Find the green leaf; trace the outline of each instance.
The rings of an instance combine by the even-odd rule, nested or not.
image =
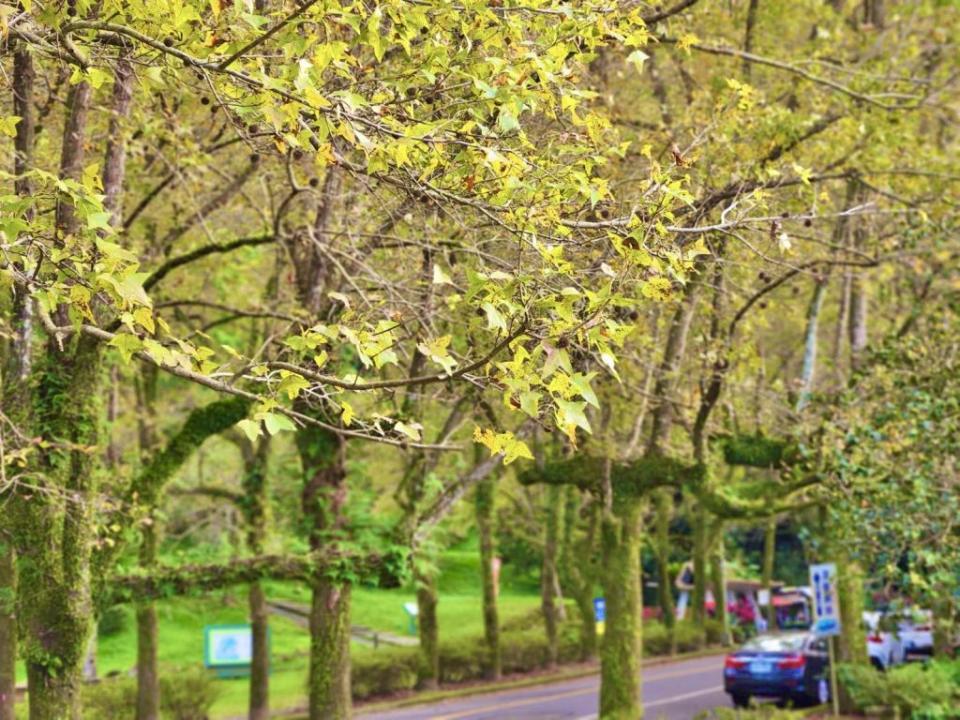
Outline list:
[[[282,431],[288,431],[295,432],[297,428],[290,418],[285,415],[274,413],[265,413],[263,417],[263,421],[268,433],[272,436]]]
[[[559,426],[564,427],[575,426],[580,428],[589,433],[592,433],[592,429],[584,411],[586,403],[577,401],[568,401],[560,399],[556,399],[557,411],[557,421]]]
[[[248,419],[243,419],[237,423],[238,428],[242,431],[251,442],[254,442],[260,435],[262,431],[261,423]]]
[[[297,398],[302,391],[310,386],[310,382],[300,375],[295,373],[291,373],[284,375],[277,391],[285,393],[290,400]]]
[[[124,362],[129,362],[135,352],[140,351],[143,347],[143,343],[140,338],[130,333],[122,332],[124,333],[117,333],[110,341],[107,345],[117,348]]]
[[[486,314],[488,330],[496,330],[507,331],[507,325],[503,316],[495,306],[489,302],[483,302],[482,308]]]

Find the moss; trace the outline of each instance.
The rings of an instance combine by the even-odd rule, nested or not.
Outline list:
[[[605,565],[602,578],[607,614],[606,630],[601,647],[601,666],[600,717],[606,720],[634,720],[642,716],[640,673],[642,638],[641,628],[642,616],[640,576],[641,516],[642,502],[632,498],[615,505],[616,514],[605,516],[601,526],[601,539]]]
[[[246,417],[250,406],[250,402],[240,397],[216,401],[192,411],[180,429],[163,450],[153,457],[141,473],[134,486],[139,501],[149,506],[155,505],[163,486],[202,444],[207,439],[228,429]]]
[[[350,661],[349,651],[350,641],[350,584],[337,584],[323,578],[314,583],[310,621],[311,640],[309,678],[309,717],[326,720],[348,720],[351,714]]]
[[[725,462],[729,465],[779,469],[795,463],[799,458],[798,448],[794,443],[758,434],[756,435],[735,435],[722,438],[722,446]]]
[[[494,584],[492,563],[496,551],[494,538],[493,519],[495,484],[493,479],[485,479],[478,483],[475,495],[477,524],[480,536],[480,555],[483,607],[484,635],[486,651],[485,674],[489,679],[499,679],[502,673],[497,594]]]
[[[46,451],[34,461],[37,481],[44,491],[11,505],[17,547],[18,605],[31,701],[31,717],[41,720],[76,717],[79,711],[79,692],[81,673],[93,617],[90,587],[90,565],[93,531],[90,503],[83,501],[96,492],[98,480],[98,454],[89,450],[96,447],[99,439],[101,352],[98,342],[79,336],[62,352],[51,348],[44,359],[35,366],[34,414],[36,430],[50,443]]]

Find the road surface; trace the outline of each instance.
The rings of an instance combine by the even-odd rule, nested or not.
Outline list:
[[[591,676],[561,682],[455,699],[424,705],[394,710],[358,714],[364,720],[597,720],[599,677]],[[643,695],[646,720],[692,720],[698,712],[720,706],[729,706],[729,699],[722,689],[723,656],[713,656],[651,667],[644,670]]]

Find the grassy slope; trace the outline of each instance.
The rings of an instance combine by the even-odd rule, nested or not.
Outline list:
[[[246,597],[242,587],[230,592],[213,594],[200,598],[185,598],[158,603],[160,639],[160,661],[164,672],[174,673],[179,669],[199,666],[202,662],[204,625],[247,622]],[[441,640],[482,635],[482,623],[478,552],[472,543],[445,553],[440,563],[440,601],[438,609]],[[285,618],[273,616],[271,620],[273,670],[271,677],[271,705],[278,709],[304,705],[309,638],[305,629]],[[416,600],[413,589],[408,587],[388,590],[359,586],[353,592],[353,624],[404,635],[408,627],[402,604]],[[136,665],[136,626],[131,608],[123,629],[115,635],[101,638],[98,651],[98,668],[101,675],[115,672],[126,673]],[[540,605],[537,587],[529,579],[512,577],[509,567],[504,567],[500,602],[501,623],[525,614]],[[240,678],[222,681],[222,694],[214,708],[213,717],[219,718],[243,715],[247,704],[248,680]],[[267,584],[269,597],[309,604],[309,590],[301,585],[275,582]],[[376,652],[372,647],[354,644],[353,656]]]

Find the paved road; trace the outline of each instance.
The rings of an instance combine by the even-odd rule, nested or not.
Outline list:
[[[596,675],[578,679],[550,684],[450,700],[432,704],[374,713],[360,714],[360,718],[371,720],[597,720],[599,679]],[[646,720],[691,720],[700,711],[729,705],[729,699],[722,689],[723,656],[713,656],[651,667],[644,671],[643,695]]]

